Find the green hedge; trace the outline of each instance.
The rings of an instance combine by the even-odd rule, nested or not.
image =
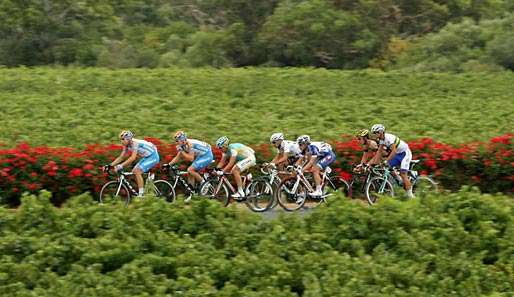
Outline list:
[[[383,122],[389,130],[407,141],[424,137],[451,144],[482,140],[512,131],[512,89],[513,73],[481,74],[418,74],[384,73],[376,71],[331,71],[320,69],[274,69],[264,68],[216,70],[212,69],[129,70],[36,68],[0,69],[0,110],[2,117],[0,128],[0,141],[11,147],[20,142],[27,142],[32,145],[67,146],[79,147],[88,143],[104,143],[118,142],[117,135],[123,129],[132,129],[138,137],[156,137],[168,142],[176,129],[183,129],[192,137],[213,143],[219,137],[225,134],[235,141],[250,144],[268,143],[271,133],[283,131],[289,139],[306,133],[316,140],[338,140],[342,134],[353,134],[357,129],[368,128],[376,122]]]
[[[224,208],[207,200],[195,201],[189,206],[171,205],[149,199],[126,208],[115,205],[101,206],[94,204],[88,195],[77,196],[58,209],[49,202],[50,193],[43,192],[38,196],[25,196],[21,206],[16,210],[0,208],[0,292],[5,296],[297,296],[510,296],[514,290],[514,211],[512,199],[505,196],[482,195],[470,189],[457,193],[404,202],[389,199],[373,208],[341,198],[327,207],[322,206],[306,215],[285,215],[273,221],[234,207]]]

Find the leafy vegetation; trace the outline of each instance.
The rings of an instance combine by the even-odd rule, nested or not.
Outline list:
[[[2,121],[0,128],[0,141],[12,148],[17,142],[27,142],[33,145],[66,146],[80,147],[84,144],[117,142],[117,134],[122,129],[132,129],[138,137],[150,136],[168,140],[176,129],[184,129],[190,136],[212,142],[225,133],[234,141],[252,144],[266,143],[273,132],[283,131],[289,139],[305,133],[319,140],[339,140],[342,134],[353,134],[357,129],[370,127],[374,122],[383,122],[389,130],[406,140],[428,137],[447,143],[464,143],[476,140],[483,140],[512,131],[512,82],[514,77],[513,73],[481,74],[421,74],[385,73],[374,71],[343,71],[316,69],[201,69],[133,70],[21,68],[17,69],[0,69],[0,94]]]
[[[64,65],[99,66],[118,68],[145,67],[252,66],[259,65],[292,66],[316,66],[347,69],[364,68],[371,64],[379,67],[387,62],[387,51],[392,39],[407,40],[435,32],[450,22],[458,23],[467,17],[476,22],[493,19],[499,20],[514,9],[511,0],[449,1],[425,0],[410,1],[402,0],[269,0],[251,1],[229,0],[180,0],[176,1],[122,0],[49,1],[33,0],[19,1],[7,0],[0,2],[0,65],[13,66],[25,65],[29,66],[53,64]],[[511,55],[507,50],[513,42],[510,38],[497,38],[494,43],[494,55],[501,60],[490,60],[490,65],[503,65],[502,60]],[[477,39],[473,36],[465,36],[465,44]]]
[[[233,208],[223,208],[206,200],[196,201],[188,207],[167,204],[149,199],[127,208],[94,204],[88,195],[77,196],[59,209],[49,203],[50,194],[43,192],[37,196],[24,196],[22,205],[16,210],[0,209],[0,292],[5,296],[221,296],[489,296],[507,296],[514,291],[513,255],[514,225],[513,201],[509,197],[484,195],[468,190],[447,196],[399,202],[392,199],[372,208],[343,199],[317,209],[304,217],[285,215],[273,221]]]
[[[479,23],[467,18],[462,22],[448,25],[438,32],[425,35],[414,43],[398,57],[397,64],[393,67],[408,69],[415,71],[451,71],[455,72],[474,71],[492,71],[504,68],[514,70],[514,54],[511,50],[514,46],[514,14],[503,19],[485,20]]]

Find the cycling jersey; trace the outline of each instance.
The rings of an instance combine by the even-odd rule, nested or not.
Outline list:
[[[323,158],[324,156],[328,155],[332,152],[332,148],[329,143],[321,142],[311,142],[304,151],[305,152],[302,152],[304,155],[309,154],[312,156],[316,156],[319,158]]]
[[[233,143],[228,146],[228,150],[227,151],[224,155],[229,158],[233,156],[236,156],[236,160],[239,161],[249,158],[255,158],[254,154],[254,150],[249,147],[239,143]]]
[[[134,151],[136,151],[138,156],[141,157],[147,157],[153,154],[157,154],[157,150],[156,146],[152,143],[144,140],[136,139],[132,139],[132,140],[128,145],[123,147],[123,152],[126,153],[130,153]]]
[[[384,139],[379,141],[379,145],[383,145],[389,150],[391,150],[392,145],[395,144],[397,149],[396,153],[401,153],[406,151],[410,149],[409,148],[407,144],[396,136],[392,134],[386,133],[385,132]]]
[[[297,157],[302,154],[298,144],[296,142],[285,140],[284,139],[278,149],[278,152],[281,153],[285,154],[289,157]]]
[[[211,147],[208,143],[194,139],[188,139],[186,143],[187,144],[179,145],[177,147],[178,152],[183,151],[187,153],[193,152],[195,156],[202,156],[211,151]]]

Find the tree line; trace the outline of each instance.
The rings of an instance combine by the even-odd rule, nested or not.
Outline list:
[[[23,65],[30,66],[54,64],[119,68],[144,67],[184,67],[305,66],[347,69],[357,69],[371,67],[386,69],[403,68],[451,71],[506,69],[514,69],[514,58],[511,49],[514,44],[512,33],[514,4],[508,0],[295,0],[265,0],[253,1],[231,0],[115,0],[54,1],[48,0],[5,0],[0,3],[0,65],[11,67]]]

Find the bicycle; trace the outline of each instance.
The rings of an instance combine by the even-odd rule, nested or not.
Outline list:
[[[394,185],[403,187],[403,182],[401,181],[400,174],[397,168],[393,167],[391,169],[387,166],[383,168],[372,168],[373,174],[378,175],[369,180],[366,186],[366,197],[370,205],[374,204],[381,195],[387,195],[393,197],[395,193],[394,189]],[[417,171],[413,170],[413,167],[421,160],[412,160],[409,166],[408,177],[411,182],[412,187],[412,191],[415,197],[424,197],[428,194],[438,192],[438,188],[437,183],[428,176],[424,175],[418,175]]]
[[[354,198],[355,196],[354,190],[354,186],[357,182],[361,184],[359,191],[364,197],[365,195],[365,188],[367,184],[375,175],[368,165],[360,167],[361,169],[362,170],[358,170],[359,166],[353,166],[352,172],[354,173],[352,177],[352,179],[349,184],[348,197]]]
[[[121,199],[123,203],[126,207],[130,202],[132,197],[138,196],[137,192],[128,180],[128,176],[135,175],[131,172],[117,171],[117,179],[109,181],[102,186],[99,196],[99,202],[102,204],[109,202],[109,197],[111,202],[116,202]],[[169,182],[162,180],[154,181],[154,173],[146,173],[145,185],[145,192],[150,191],[158,198],[163,198],[169,202],[173,202],[175,198],[174,190]],[[105,165],[103,171],[109,173],[112,166],[108,165]]]
[[[277,191],[276,190],[277,199],[282,208],[287,211],[294,211],[305,206],[308,208],[313,208],[326,201],[328,197],[333,196],[337,192],[341,190],[345,195],[348,193],[349,185],[345,180],[339,177],[334,177],[330,176],[331,168],[327,167],[323,172],[321,178],[322,196],[312,196],[308,194],[314,191],[310,181],[304,175],[300,166],[288,166],[289,170],[293,170],[296,175],[282,180]]]
[[[252,176],[249,172],[249,174],[242,176],[242,185],[246,195],[243,198],[233,199],[238,202],[244,202],[249,209],[256,212],[263,212],[269,209],[273,201],[273,193],[272,186],[265,180],[259,179],[252,181]],[[212,170],[210,174],[211,177],[203,184],[200,190],[200,194],[216,200],[222,203],[223,207],[229,205],[230,199],[238,190],[229,182],[228,174],[214,170]]]
[[[189,201],[192,196],[200,193],[201,184],[196,187],[190,185],[186,178],[184,176],[190,174],[186,171],[180,170],[177,165],[171,166],[168,164],[163,164],[161,167],[161,171],[165,174],[167,174],[167,181],[171,181],[170,183],[174,190],[174,195],[178,194],[177,193],[177,189],[180,188],[181,192],[183,193],[185,197],[184,201]]]
[[[291,172],[287,171],[279,171],[276,166],[270,165],[272,163],[263,163],[260,169],[262,175],[254,179],[254,181],[262,179],[265,180],[272,186],[273,192],[277,191],[281,182],[281,175],[291,175]],[[273,209],[279,204],[277,198],[276,200],[276,195],[273,195],[273,201],[269,209]]]

